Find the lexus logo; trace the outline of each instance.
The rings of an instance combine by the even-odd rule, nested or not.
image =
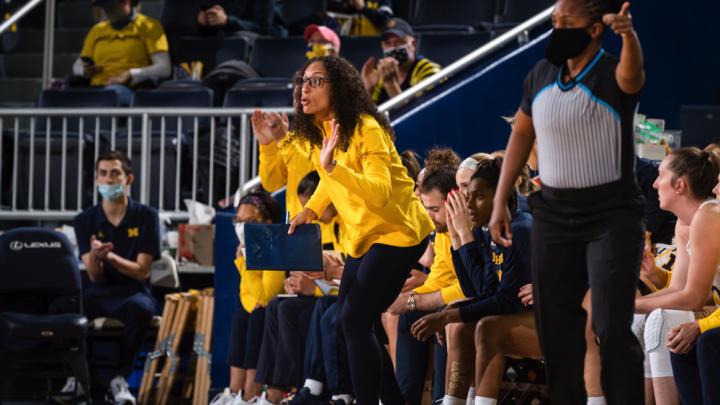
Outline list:
[[[10,249],[14,251],[19,251],[23,249],[57,249],[62,247],[62,244],[59,242],[28,242],[28,243],[20,241],[12,241],[9,245]]]

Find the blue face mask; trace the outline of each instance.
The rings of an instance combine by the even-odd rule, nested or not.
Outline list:
[[[113,201],[117,200],[121,198],[125,195],[125,184],[113,184],[115,185],[99,184],[98,187],[98,191],[104,199],[108,200]]]

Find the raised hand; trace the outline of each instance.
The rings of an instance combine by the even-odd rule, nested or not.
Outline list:
[[[379,81],[380,77],[380,73],[376,67],[377,61],[377,57],[372,56],[367,59],[363,66],[361,70],[361,76],[366,89],[370,90],[376,86]]]
[[[323,143],[320,156],[320,162],[324,169],[329,173],[334,169],[334,165],[333,160],[335,147],[337,146],[339,139],[339,122],[338,124],[334,118],[331,122],[332,133],[330,138],[325,137],[323,140]]]
[[[620,12],[616,14],[611,13],[603,15],[603,23],[612,29],[615,34],[625,36],[633,33],[634,30],[632,22],[632,18],[629,11],[630,7],[630,2],[625,2],[622,6]]]
[[[257,108],[253,113],[251,117],[251,123],[253,132],[255,137],[259,143],[263,145],[267,145],[273,142],[273,138],[272,131],[266,118],[264,113],[263,113]]]
[[[264,115],[268,127],[269,127],[271,134],[273,140],[278,141],[282,140],[288,132],[289,126],[289,121],[288,117],[286,113],[279,114],[275,112],[271,112]]]

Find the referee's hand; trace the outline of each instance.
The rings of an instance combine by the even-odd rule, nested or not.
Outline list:
[[[611,13],[603,15],[603,20],[604,24],[611,28],[616,35],[626,36],[633,33],[634,29],[632,23],[632,18],[629,11],[630,7],[630,2],[624,2],[619,13],[615,14]]]
[[[511,214],[506,204],[500,204],[494,203],[494,205],[490,221],[488,227],[494,242],[504,247],[510,247],[512,244],[512,234],[510,226],[511,222]]]

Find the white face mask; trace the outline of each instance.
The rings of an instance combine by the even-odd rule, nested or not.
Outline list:
[[[244,227],[245,223],[238,223],[236,224],[235,225],[235,232],[238,239],[240,243],[240,247],[244,258],[245,256],[246,258],[246,252],[244,238]]]

